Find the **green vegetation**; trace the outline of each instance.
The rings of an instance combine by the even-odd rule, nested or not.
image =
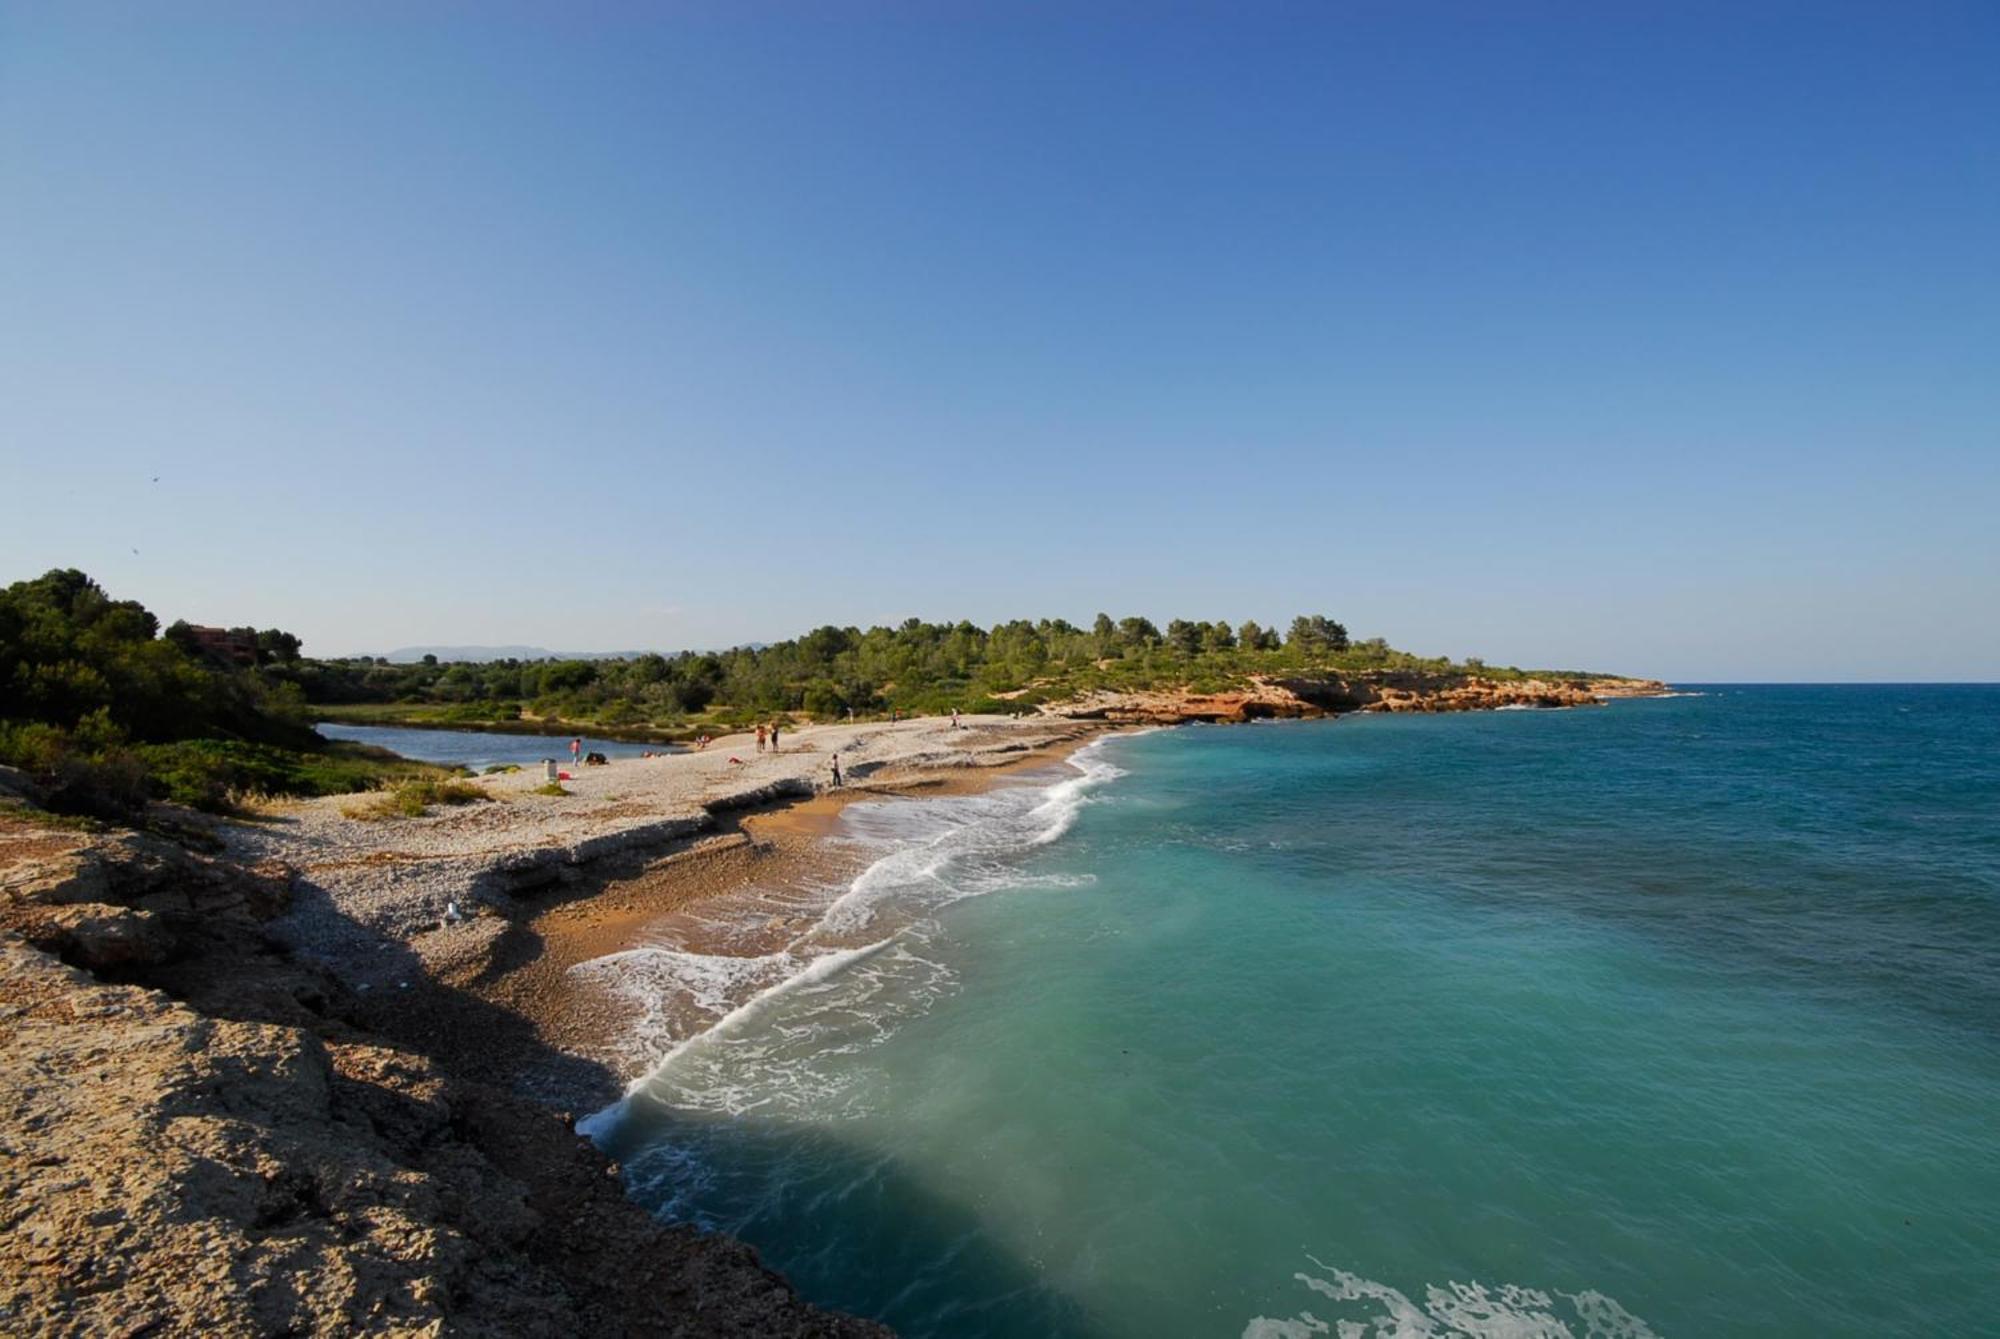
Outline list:
[[[1475,672],[1505,680],[1524,672],[1410,656],[1377,639],[1355,642],[1342,624],[1324,615],[1300,615],[1284,634],[1256,623],[1173,619],[1161,630],[1147,618],[1098,616],[1088,629],[1059,620],[1006,622],[991,628],[910,620],[894,628],[822,627],[791,641],[718,653],[644,654],[629,659],[391,665],[379,659],[302,659],[299,638],[279,630],[201,628],[178,622],[161,634],[156,617],[135,602],[114,600],[81,572],[59,570],[0,590],[0,761],[30,771],[58,811],[130,820],[154,797],[220,811],[243,795],[343,795],[401,782],[384,804],[399,813],[452,799],[416,798],[447,772],[349,744],[330,744],[310,728],[314,717],[359,723],[595,734],[657,740],[804,716],[1019,712],[1095,690],[1133,691],[1173,687],[1216,693],[1253,678],[1378,671]]]
[[[344,813],[350,817],[364,819],[414,818],[423,816],[430,807],[438,805],[457,806],[492,800],[492,796],[477,786],[463,781],[425,779],[406,781],[392,789],[377,793],[365,802],[345,809]]]
[[[368,789],[387,779],[439,774],[439,770],[352,745],[331,745],[312,730],[302,688],[290,670],[298,664],[298,639],[279,630],[236,629],[222,634],[222,654],[202,644],[201,631],[181,622],[161,636],[157,619],[135,601],[115,601],[79,570],[59,570],[0,590],[0,762],[23,769],[42,787],[52,811],[130,821],[155,797],[219,811],[241,794],[332,795]]]
[[[1355,642],[1342,624],[1324,615],[1301,615],[1284,634],[1253,622],[1171,620],[1163,631],[1146,618],[1099,616],[1088,630],[1062,620],[1012,621],[985,630],[970,623],[934,624],[912,619],[895,628],[822,627],[789,642],[717,653],[648,654],[627,659],[394,665],[378,659],[291,662],[272,666],[270,677],[296,686],[318,716],[343,722],[595,733],[646,739],[681,738],[796,712],[819,719],[941,713],[956,707],[969,712],[1019,712],[1099,688],[1128,691],[1175,686],[1210,692],[1241,686],[1252,677],[1377,671],[1478,672],[1494,678],[1524,677],[1524,672],[1411,656],[1377,639]]]
[[[178,803],[216,813],[228,809],[237,795],[319,796],[357,793],[372,790],[387,782],[437,777],[444,769],[400,758],[386,750],[344,741],[332,741],[309,750],[290,750],[240,741],[207,739],[138,747],[137,751],[148,774],[153,793]]]
[[[556,781],[551,781],[534,789],[532,793],[545,796],[566,796],[572,793]]]

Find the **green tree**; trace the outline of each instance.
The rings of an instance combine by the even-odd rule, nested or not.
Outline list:
[[[1118,627],[1119,640],[1126,646],[1143,649],[1158,645],[1162,640],[1160,632],[1150,620],[1142,617],[1132,616],[1120,620]]]
[[[254,635],[259,664],[295,664],[300,659],[301,639],[295,635],[275,628],[257,631]]]
[[[1201,652],[1205,634],[1203,625],[1180,619],[1169,621],[1165,638],[1167,644],[1183,655],[1192,656]]]
[[[1339,652],[1348,649],[1349,641],[1347,628],[1323,615],[1300,615],[1292,622],[1289,641],[1294,648],[1309,653]]]

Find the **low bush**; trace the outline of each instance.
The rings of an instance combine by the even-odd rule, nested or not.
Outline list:
[[[436,719],[442,723],[500,723],[516,721],[520,718],[520,703],[511,701],[497,702],[480,702],[455,704],[436,714]]]
[[[240,795],[313,796],[352,794],[375,790],[390,780],[423,780],[435,777],[441,769],[403,759],[380,749],[338,741],[319,751],[298,751],[239,741],[208,739],[142,747],[139,751],[150,777],[154,795],[213,813],[227,810]]]
[[[391,790],[381,792],[363,803],[344,810],[348,817],[367,819],[415,818],[424,816],[429,808],[437,805],[456,806],[487,801],[493,798],[480,787],[460,780],[415,780],[402,783]]]

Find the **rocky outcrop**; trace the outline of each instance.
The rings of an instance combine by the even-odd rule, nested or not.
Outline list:
[[[1376,670],[1348,675],[1320,674],[1277,678],[1253,677],[1241,688],[1203,693],[1183,688],[1124,692],[1102,691],[1045,707],[1045,711],[1066,717],[1126,724],[1175,724],[1321,716],[1353,712],[1441,712],[1523,707],[1548,708],[1598,705],[1611,698],[1661,695],[1669,690],[1660,681],[1613,678],[1496,679],[1477,675]]]
[[[462,1074],[450,1058],[365,1026],[362,1002],[323,971],[292,961],[263,938],[262,923],[284,900],[284,871],[248,871],[145,836],[65,833],[0,814],[0,1332],[69,1335],[883,1335],[881,1327],[807,1306],[743,1244],[658,1224],[625,1197],[615,1169],[558,1114]],[[434,1014],[482,1007],[426,982],[400,1001],[400,1015]],[[498,1020],[485,1017],[467,1030],[493,1040]]]

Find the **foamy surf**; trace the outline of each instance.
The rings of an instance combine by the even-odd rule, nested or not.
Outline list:
[[[921,951],[936,931],[935,915],[951,903],[1001,890],[1067,889],[1089,885],[1090,876],[1030,874],[1018,869],[1021,855],[1061,839],[1096,789],[1124,772],[1103,757],[1100,740],[1079,750],[1065,763],[1075,774],[1048,785],[1011,784],[971,796],[855,803],[844,811],[832,839],[881,853],[845,885],[819,891],[825,902],[807,928],[777,951],[754,955],[696,953],[669,943],[640,946],[579,964],[570,971],[595,980],[634,1007],[627,1061],[643,1071],[620,1102],[578,1124],[581,1131],[595,1137],[616,1128],[631,1100],[642,1095],[681,1109],[736,1113],[773,1103],[801,1109],[830,1094],[813,1076],[814,1059],[875,1044],[901,1019],[923,1009],[952,985],[949,970]]]
[[[1256,1317],[1245,1326],[1241,1339],[1310,1339],[1327,1334],[1342,1339],[1659,1339],[1652,1329],[1609,1297],[1591,1290],[1567,1293],[1508,1284],[1492,1287],[1472,1281],[1427,1286],[1421,1302],[1390,1286],[1306,1256],[1326,1277],[1300,1272],[1293,1277],[1321,1299],[1320,1311],[1330,1302],[1346,1315],[1322,1315],[1303,1310],[1290,1317]]]

